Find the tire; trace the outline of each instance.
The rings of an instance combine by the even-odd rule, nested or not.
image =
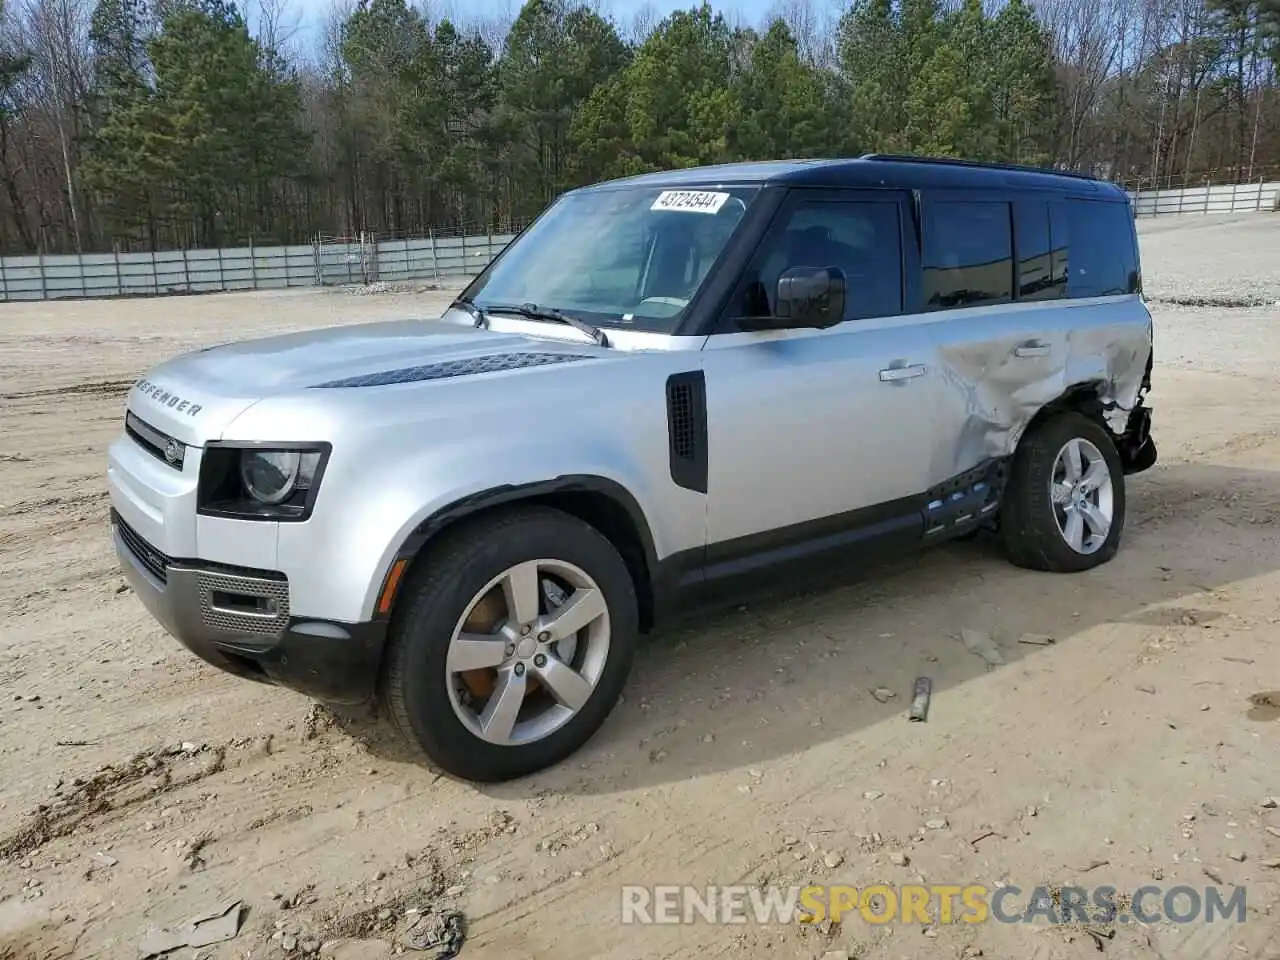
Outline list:
[[[380,688],[381,704],[403,737],[422,751],[429,763],[449,775],[476,782],[503,782],[555,765],[577,751],[596,733],[617,703],[630,671],[638,635],[638,607],[634,584],[625,563],[611,543],[588,523],[561,511],[540,507],[513,507],[447,532],[415,568],[395,604]],[[544,580],[577,576],[579,585],[560,579],[566,610],[577,589],[605,612],[552,648],[536,642],[543,635],[536,626],[525,636],[509,624],[507,597],[516,584],[539,584],[533,596],[541,622],[550,624]],[[472,696],[475,684],[491,683],[487,703],[506,682],[508,692],[527,688],[527,711],[546,700],[548,712],[542,727],[516,724],[505,743],[484,739],[480,706]],[[494,628],[467,627],[470,636],[484,640],[483,662],[498,654],[488,644],[492,629],[508,631],[497,643],[507,655],[502,665],[454,673],[456,665],[474,661],[451,658],[450,647],[465,615],[494,602],[501,614]],[[580,651],[583,661],[576,680],[595,678],[588,696],[577,681],[570,687],[576,712],[551,696],[552,687],[541,682],[552,667],[562,687],[566,682],[561,653],[573,663]],[[517,743],[521,729],[538,731],[544,727],[551,732]],[[543,651],[539,662],[530,651],[530,643]],[[544,563],[533,580],[534,560]]]
[[[1052,415],[1025,435],[1014,456],[1000,517],[1001,533],[1010,562],[1019,567],[1050,572],[1082,572],[1109,562],[1118,551],[1126,516],[1125,478],[1120,458],[1111,437],[1101,424],[1075,412]],[[1083,496],[1099,513],[1088,513],[1077,508],[1069,476],[1055,488],[1055,470],[1068,444],[1073,444],[1087,455],[1099,454],[1109,486],[1110,522],[1104,537],[1098,533],[1096,517],[1107,513],[1103,506],[1103,491],[1095,486]],[[1080,512],[1083,551],[1069,544],[1070,511]],[[1054,501],[1055,489],[1070,509],[1062,512]]]

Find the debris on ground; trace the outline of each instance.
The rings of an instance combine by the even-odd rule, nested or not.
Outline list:
[[[1080,873],[1087,873],[1104,866],[1109,865],[1110,861],[1096,859],[1083,866],[1073,867],[1074,870]]]
[[[913,722],[926,722],[931,696],[932,685],[931,680],[928,676],[916,677],[913,688],[913,698],[909,710],[908,719]]]
[[[441,913],[428,913],[421,916],[407,929],[402,939],[403,945],[410,950],[419,951],[435,950],[434,960],[450,960],[458,955],[465,940],[465,919],[462,913],[455,911]]]
[[[148,931],[139,948],[140,960],[160,956],[185,946],[197,948],[231,940],[239,934],[244,911],[241,900],[232,900],[191,917],[180,926],[172,929],[154,928]]]
[[[1023,644],[1043,646],[1054,645],[1057,639],[1049,635],[1030,633],[1024,633],[1019,638],[1018,642]]]
[[[961,639],[965,647],[971,652],[982,658],[988,665],[995,666],[1003,665],[1006,661],[990,635],[982,631],[966,628],[962,628],[960,632]]]
[[[896,693],[885,687],[875,687],[869,691],[876,700],[881,703],[885,703],[896,697]]]

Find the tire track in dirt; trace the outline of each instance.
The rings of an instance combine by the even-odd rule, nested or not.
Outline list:
[[[56,787],[52,798],[27,813],[27,822],[16,830],[0,837],[0,860],[24,858],[56,839],[71,835],[100,816],[136,805],[168,791],[185,787],[218,773],[224,769],[228,744],[205,748],[187,749],[183,746],[158,748],[135,755],[123,764],[108,764],[87,779],[75,778],[65,794],[61,783]],[[172,764],[177,757],[187,757],[207,751],[211,759],[193,771],[175,777]]]
[[[11,400],[32,399],[46,397],[71,396],[93,396],[105,398],[118,396],[126,394],[136,382],[136,378],[84,382],[58,387],[42,388],[31,390],[0,394],[0,399]]]
[[[65,508],[94,506],[104,503],[109,497],[108,491],[102,490],[49,497],[36,500],[20,501],[0,508],[0,517],[22,516],[51,509],[55,510]]]

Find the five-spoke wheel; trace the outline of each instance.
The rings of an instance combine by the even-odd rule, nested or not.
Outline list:
[[[416,563],[398,598],[390,632],[381,692],[382,701],[401,732],[444,771],[473,781],[497,781],[522,776],[554,764],[576,751],[596,732],[616,703],[630,669],[638,627],[637,601],[631,575],[616,549],[604,536],[579,518],[546,507],[514,507],[446,531]]]
[[[1105,544],[1110,533],[1114,510],[1113,487],[1109,467],[1105,458],[1095,445],[1086,439],[1076,437],[1066,442],[1055,459],[1051,487],[1051,500],[1059,531],[1072,549],[1081,554],[1093,554]]]
[[[446,664],[450,701],[460,721],[476,736],[492,744],[526,744],[556,732],[586,705],[602,676],[609,657],[610,621],[603,591],[587,573],[575,565],[558,560],[542,559],[520,562],[491,580],[469,604],[452,636]],[[501,604],[502,613],[495,619],[491,611]]]
[[[1078,413],[1061,413],[1039,422],[1022,440],[1015,455],[1002,505],[1000,527],[1010,559],[1021,567],[1064,573],[1085,570],[1109,561],[1117,552],[1125,518],[1125,492],[1123,471],[1114,443],[1102,424]]]

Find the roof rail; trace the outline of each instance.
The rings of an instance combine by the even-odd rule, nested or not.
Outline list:
[[[1079,172],[1007,163],[975,161],[961,159],[902,154],[871,153],[863,155],[859,159],[863,160],[944,165],[980,169],[988,169],[1064,176],[1096,182],[1100,182],[1098,177]]]

